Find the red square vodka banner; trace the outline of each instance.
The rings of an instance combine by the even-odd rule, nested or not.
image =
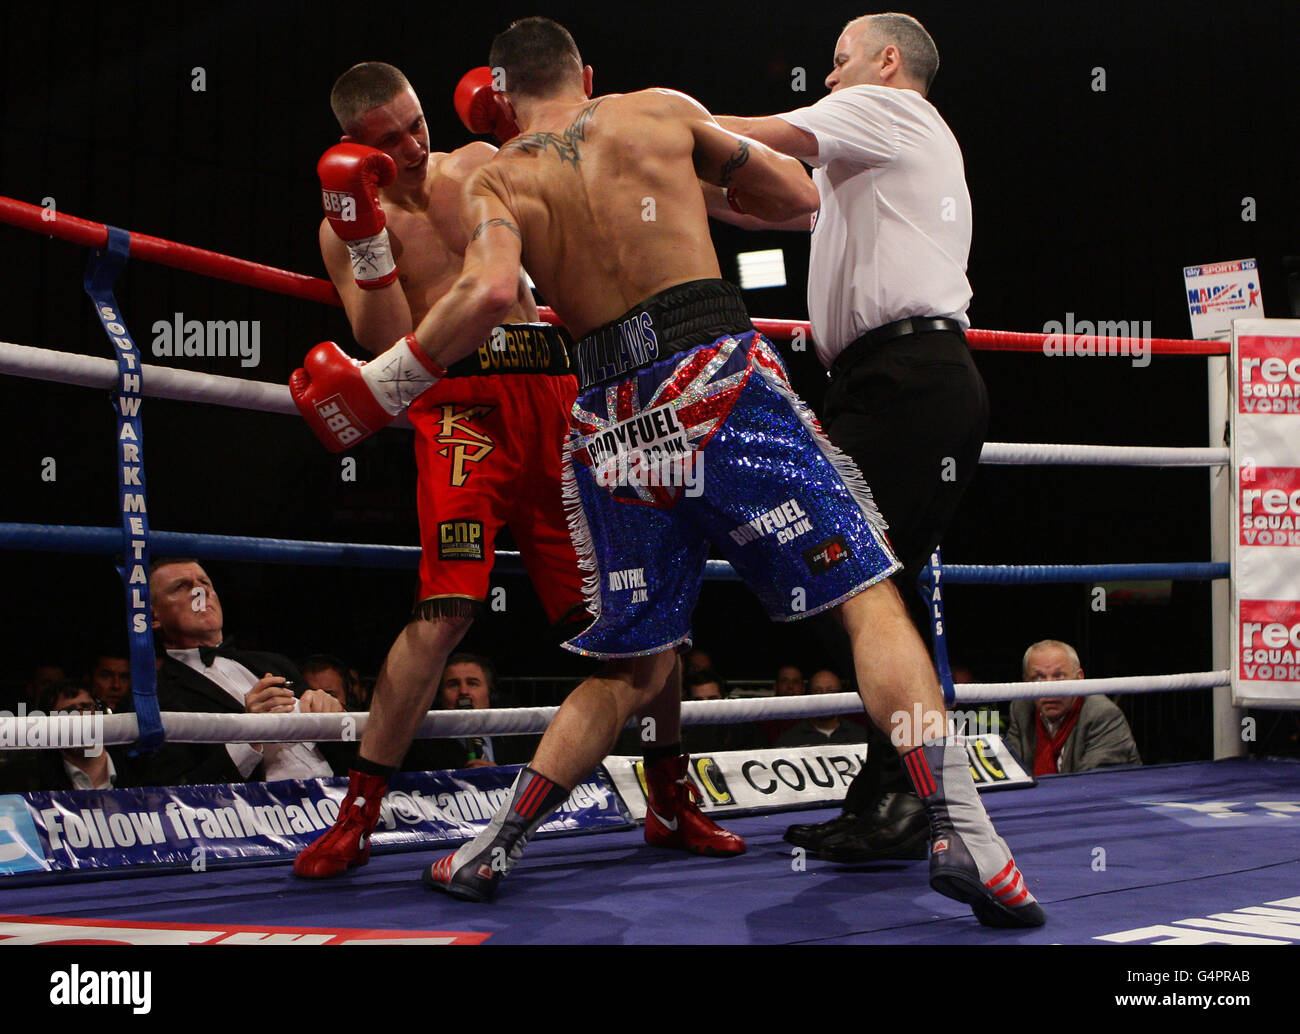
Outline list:
[[[1235,705],[1289,708],[1300,707],[1300,320],[1239,319],[1233,324],[1231,460],[1234,469],[1232,585],[1234,652],[1232,676]]]

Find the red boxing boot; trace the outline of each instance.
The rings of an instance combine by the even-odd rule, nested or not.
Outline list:
[[[723,829],[708,818],[696,804],[696,790],[687,777],[689,755],[683,754],[644,765],[647,790],[647,811],[645,823],[645,840],[651,845],[687,851],[695,854],[711,856],[733,856],[745,853],[746,845],[741,837]]]
[[[370,856],[370,838],[380,814],[380,809],[387,787],[386,778],[351,770],[348,790],[333,827],[298,855],[294,863],[294,874],[300,877],[318,879],[338,876],[353,868],[366,864]]]

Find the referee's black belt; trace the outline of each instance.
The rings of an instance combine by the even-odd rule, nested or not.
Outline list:
[[[831,377],[843,375],[855,364],[881,345],[901,337],[934,331],[949,331],[964,335],[964,326],[957,321],[949,318],[926,318],[901,319],[881,326],[867,332],[845,347],[832,363],[830,369]]]

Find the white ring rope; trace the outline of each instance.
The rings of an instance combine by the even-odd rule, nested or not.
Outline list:
[[[987,465],[1070,465],[1093,466],[1210,466],[1225,465],[1230,461],[1228,448],[1106,446],[1066,444],[1022,443],[990,443],[983,445],[980,462]]]
[[[142,364],[142,393],[147,397],[207,403],[251,410],[298,415],[287,385]],[[115,360],[73,354],[0,341],[0,373],[90,388],[114,389],[119,383],[119,373]]]
[[[200,743],[326,741],[359,740],[368,716],[364,713],[256,715],[164,712],[162,718],[169,742]],[[957,687],[957,704],[1041,697],[1048,691],[1080,696],[1104,693],[1144,693],[1212,688],[1230,684],[1228,670],[1196,673],[1075,680],[1066,684],[1020,683],[963,684]],[[135,715],[56,716],[32,715],[0,718],[0,747],[28,749],[90,745],[120,745],[134,742],[138,735]],[[767,697],[713,701],[685,701],[682,706],[682,725],[714,725],[855,713],[863,710],[861,699],[855,692],[794,697]],[[419,726],[418,738],[535,734],[543,732],[559,708],[541,707],[430,712]]]
[[[1227,448],[1143,447],[1032,443],[985,443],[979,462],[992,465],[1175,466],[1214,466],[1228,463]],[[298,412],[285,385],[143,364],[142,392],[146,397],[196,402],[296,416]],[[113,389],[118,383],[119,375],[115,361],[0,341],[0,373],[86,387]],[[404,416],[395,423],[407,426]]]

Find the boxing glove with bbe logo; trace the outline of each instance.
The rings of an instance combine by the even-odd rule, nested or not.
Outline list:
[[[326,217],[335,233],[348,247],[356,282],[362,289],[377,289],[392,283],[397,275],[386,228],[386,217],[379,200],[379,189],[393,182],[397,174],[394,160],[383,151],[353,143],[341,143],[328,149],[318,162],[317,170],[322,189],[322,206]]]

